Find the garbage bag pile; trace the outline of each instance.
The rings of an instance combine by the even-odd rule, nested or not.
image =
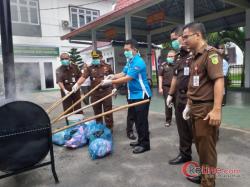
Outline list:
[[[96,121],[91,121],[65,130],[57,133],[52,136],[52,142],[56,145],[63,146],[67,148],[74,149],[82,147],[88,144],[89,145],[88,149],[90,156],[93,160],[97,159],[102,158],[112,153],[113,145],[112,134],[110,130],[105,125],[100,123],[96,123]]]

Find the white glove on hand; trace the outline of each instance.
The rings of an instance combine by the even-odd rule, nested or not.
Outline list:
[[[173,98],[173,96],[169,95],[168,96],[166,100],[166,103],[169,109],[170,108],[171,108],[173,104],[172,102]]]
[[[64,89],[65,96],[66,94],[67,96],[70,92],[68,90]]]
[[[115,87],[112,91],[112,94],[114,94],[118,91],[117,90]]]
[[[72,87],[73,92],[76,93],[79,88],[79,87],[78,83],[74,83],[76,84]]]
[[[101,82],[101,86],[105,86],[112,85],[112,80],[108,80],[106,79]]]
[[[190,110],[190,106],[188,105],[187,104],[183,112],[183,119],[185,120],[187,120],[191,117],[189,116]]]
[[[116,77],[115,76],[114,74],[112,74],[108,75],[105,79],[106,80],[112,80]]]

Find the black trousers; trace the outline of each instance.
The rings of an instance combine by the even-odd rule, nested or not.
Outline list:
[[[127,129],[126,127],[127,135],[129,133],[133,133],[133,126],[135,122],[133,110],[130,108],[128,108],[127,115]]]
[[[138,135],[138,143],[142,146],[146,148],[150,148],[149,128],[148,119],[148,114],[149,110],[150,102],[137,106],[133,107],[130,108],[131,116],[133,115],[133,118],[135,121],[136,130]],[[130,104],[144,100],[144,99],[138,99],[134,100],[128,100],[129,105]],[[145,99],[148,99],[147,96]]]
[[[186,96],[185,94],[177,93],[176,103],[175,108],[175,112],[177,128],[179,136],[179,149],[180,153],[183,157],[190,158],[191,158],[192,150],[192,143],[193,137],[192,128],[192,124],[190,119],[186,120],[183,119],[183,115],[182,114],[186,106]]]
[[[172,115],[173,111],[172,106],[170,109],[167,105],[166,100],[169,94],[168,93],[170,89],[170,87],[164,86],[163,87],[163,94],[165,106],[165,111],[166,123],[171,123],[172,121]],[[175,98],[173,98],[173,103],[175,103]]]

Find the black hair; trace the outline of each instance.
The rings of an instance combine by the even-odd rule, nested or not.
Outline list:
[[[138,49],[138,42],[134,39],[130,39],[125,41],[125,45],[129,45],[132,47],[130,48]]]
[[[204,24],[199,22],[192,22],[188,24],[183,27],[183,30],[188,29],[189,29],[193,32],[200,32],[203,39],[205,40],[206,38],[206,30]]]
[[[225,45],[222,43],[218,43],[218,42],[213,46],[218,49],[219,49],[220,46],[224,46]],[[224,47],[224,48],[225,48],[226,47]]]
[[[183,32],[183,30],[184,30],[182,25],[180,25],[176,26],[176,27],[172,29],[170,33],[172,34],[173,33],[177,34],[178,36],[182,36]]]

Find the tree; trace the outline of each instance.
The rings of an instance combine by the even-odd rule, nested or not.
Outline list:
[[[244,51],[245,47],[245,33],[244,29],[240,27],[241,28],[231,28],[223,31],[217,32],[209,33],[207,39],[209,44],[215,46],[213,45],[220,44],[224,44],[228,42],[232,42],[236,44]]]
[[[73,48],[69,51],[70,57],[71,62],[75,63],[79,66],[82,66],[83,62],[82,63],[82,59],[80,55],[80,54],[79,50],[78,52],[76,48]]]

